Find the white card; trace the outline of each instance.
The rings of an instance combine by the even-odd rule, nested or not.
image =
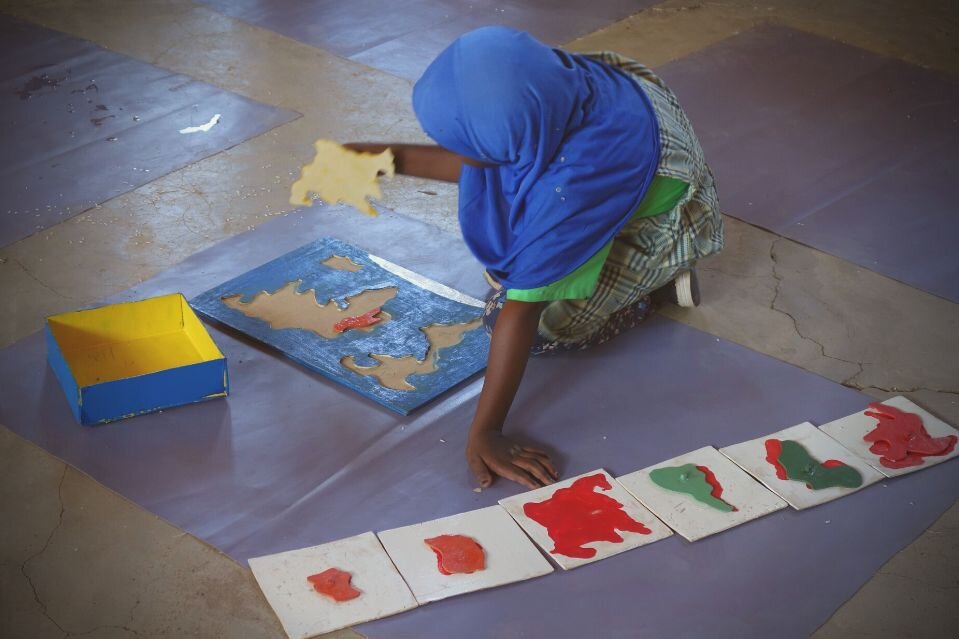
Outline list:
[[[503,508],[493,506],[444,518],[377,533],[380,541],[420,604],[474,591],[538,577],[552,572],[553,568]],[[457,536],[456,541],[478,545],[483,568],[470,573],[458,572],[454,553],[444,553],[445,567],[450,574],[443,574],[440,569],[438,556],[425,540],[433,540],[433,544],[443,551],[451,541],[448,536]]]
[[[882,475],[809,422],[804,423],[760,438],[723,448],[721,452],[783,498],[795,509],[801,510],[834,500],[857,491],[882,479]],[[812,489],[802,480],[779,478],[785,469],[768,460],[767,443],[770,439],[782,442],[792,441],[801,445],[811,457],[821,464],[834,460],[842,463],[858,472],[862,482],[860,486],[836,486]]]
[[[959,445],[954,446],[951,451],[943,455],[933,455],[921,457],[921,464],[899,468],[892,467],[882,461],[883,456],[869,451],[874,443],[865,441],[863,437],[875,430],[880,421],[876,418],[867,415],[865,410],[846,417],[839,419],[824,425],[819,428],[887,477],[892,477],[920,470],[947,460],[959,455]],[[881,403],[908,413],[913,413],[919,416],[926,431],[930,437],[936,438],[940,437],[959,436],[959,432],[903,396],[897,396]]]
[[[690,542],[701,539],[785,508],[787,504],[757,482],[713,447],[705,447],[639,471],[617,478],[618,482],[674,530]],[[684,491],[687,486],[704,486],[713,488],[703,501]],[[653,477],[661,478],[660,482],[667,482],[679,489],[670,489],[657,484]]]
[[[275,612],[290,639],[303,639],[402,612],[417,607],[416,600],[373,533],[369,532],[360,535],[317,546],[250,559],[249,564],[258,584]],[[331,568],[337,568],[352,574],[351,586],[361,593],[353,599],[338,602],[314,590],[306,578]]]
[[[596,561],[670,536],[673,532],[633,497],[604,470],[600,469],[552,485],[504,499],[499,502],[536,543],[564,570]]]

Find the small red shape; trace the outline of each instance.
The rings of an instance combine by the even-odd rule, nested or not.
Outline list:
[[[600,541],[619,543],[624,540],[616,530],[647,534],[653,532],[641,523],[634,520],[622,509],[623,505],[607,495],[596,492],[596,488],[611,490],[611,485],[602,473],[579,478],[570,487],[556,490],[550,498],[542,502],[524,504],[524,514],[545,527],[554,544],[553,554],[560,554],[576,558],[590,558],[596,555],[596,549],[582,547],[586,543]]]
[[[728,504],[728,502],[722,500],[723,487],[716,477],[712,470],[705,466],[696,466],[697,470],[703,473],[708,484],[712,487],[711,496],[716,499]],[[730,504],[733,512],[737,512],[738,508]]]
[[[958,439],[956,435],[934,438],[928,434],[919,415],[905,412],[887,404],[872,403],[864,413],[877,419],[877,426],[863,437],[864,441],[872,443],[870,451],[880,457],[880,462],[883,466],[896,469],[922,465],[925,457],[947,455],[954,449]]]
[[[826,460],[820,464],[825,468],[830,468],[845,465],[844,462],[837,460]]]
[[[307,581],[312,585],[315,591],[338,602],[343,602],[351,600],[359,596],[362,593],[351,585],[352,574],[334,567],[307,577]]]
[[[347,317],[334,324],[333,329],[337,332],[343,332],[349,329],[368,327],[378,322],[382,319],[377,317],[381,312],[381,307],[378,307],[366,313],[358,316]]]
[[[765,447],[767,452],[766,461],[775,467],[776,471],[776,476],[781,480],[788,480],[788,475],[786,470],[779,461],[782,450],[782,442],[777,439],[769,439],[765,441]]]
[[[437,565],[439,572],[445,575],[458,574],[471,574],[485,569],[485,555],[484,550],[480,544],[470,537],[462,535],[441,535],[441,536],[423,540],[434,552],[437,557]]]

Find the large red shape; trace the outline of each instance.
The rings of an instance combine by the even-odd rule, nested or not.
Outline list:
[[[335,568],[331,568],[321,572],[307,577],[307,581],[312,585],[315,591],[338,602],[348,601],[360,596],[361,592],[351,585],[351,573]]]
[[[864,435],[863,440],[872,443],[869,450],[880,457],[880,463],[886,467],[896,469],[922,465],[925,457],[946,455],[956,447],[957,435],[934,438],[928,434],[919,415],[905,412],[887,404],[872,403],[865,412],[866,415],[876,418],[878,422],[876,428]]]
[[[620,543],[624,540],[616,531],[626,531],[649,535],[652,531],[622,510],[623,505],[607,495],[596,492],[596,488],[611,490],[611,485],[602,473],[579,478],[570,487],[556,490],[550,498],[542,502],[524,504],[524,514],[544,527],[555,544],[552,553],[577,558],[590,558],[596,555],[596,549],[583,547],[585,543],[601,541]]]
[[[480,544],[470,537],[462,535],[443,535],[423,540],[434,552],[437,556],[437,563],[439,572],[445,575],[458,574],[468,574],[485,569],[485,555],[484,550]]]

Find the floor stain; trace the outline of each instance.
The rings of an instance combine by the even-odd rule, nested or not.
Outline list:
[[[33,98],[35,94],[48,90],[55,91],[66,78],[66,76],[58,79],[50,77],[47,73],[36,75],[28,80],[15,92],[21,100],[27,100]]]

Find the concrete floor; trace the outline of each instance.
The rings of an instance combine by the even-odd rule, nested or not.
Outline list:
[[[259,100],[302,112],[300,119],[164,177],[0,251],[0,287],[8,307],[0,319],[0,347],[40,328],[46,315],[85,306],[147,278],[194,253],[286,210],[289,178],[310,155],[315,138],[422,140],[409,105],[410,83],[226,17],[186,0],[0,1],[0,10],[92,41],[106,47]],[[282,637],[281,629],[246,568],[129,502],[7,430],[0,427],[0,637]],[[705,305],[695,310],[666,309],[673,318],[881,398],[902,392],[955,425],[959,423],[959,306],[730,218],[726,252],[702,266]],[[683,56],[760,22],[772,21],[952,73],[959,71],[959,15],[950,0],[904,3],[888,0],[729,1],[700,3],[666,2],[570,44],[576,50],[610,48],[655,65]],[[947,637],[959,626],[959,506],[955,506],[891,561],[817,633],[816,637]],[[386,206],[453,231],[456,192],[450,187],[399,178],[387,187]]]

